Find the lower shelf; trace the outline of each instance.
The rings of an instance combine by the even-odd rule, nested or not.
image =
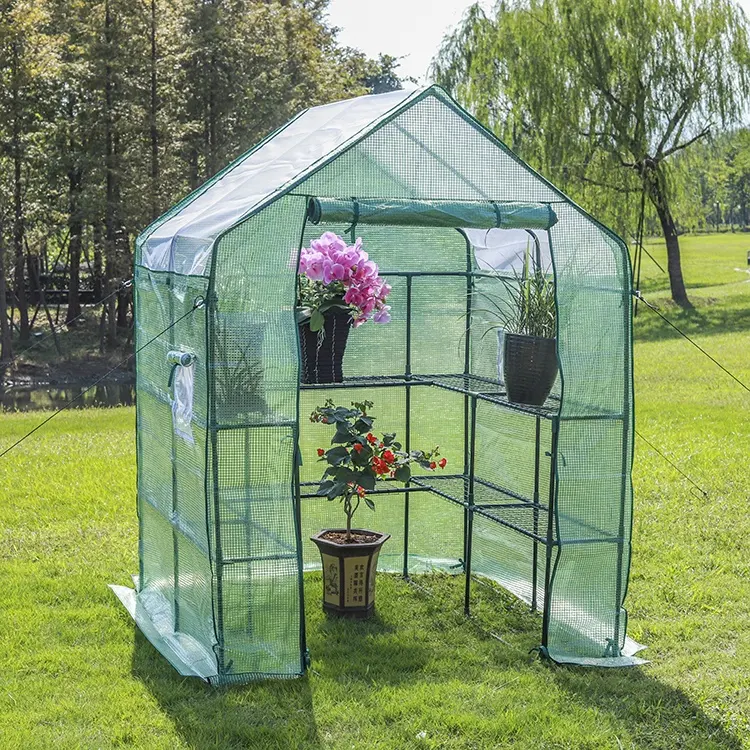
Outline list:
[[[370,494],[396,494],[418,492],[428,492],[458,505],[474,513],[545,545],[555,546],[572,544],[617,543],[622,539],[591,524],[563,515],[559,518],[569,533],[562,541],[557,539],[557,524],[553,523],[551,534],[548,538],[549,524],[549,514],[547,506],[478,477],[474,477],[473,488],[468,476],[460,474],[446,475],[427,474],[413,476],[407,488],[389,480],[383,482],[386,486]],[[304,483],[302,487],[301,497],[315,497],[314,488],[318,483]],[[474,497],[473,504],[468,501],[472,489]]]

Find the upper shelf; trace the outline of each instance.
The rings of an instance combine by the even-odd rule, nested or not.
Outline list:
[[[410,376],[401,375],[372,377],[366,376],[347,378],[343,383],[309,384],[301,384],[301,390],[395,387],[432,386],[467,395],[476,399],[497,404],[514,411],[530,414],[550,420],[558,415],[560,403],[558,398],[549,397],[543,406],[534,406],[510,402],[501,383],[480,376],[459,374],[414,374]]]
[[[421,374],[382,376],[359,376],[345,379],[342,383],[310,384],[300,384],[301,390],[431,386],[466,395],[477,400],[492,403],[515,412],[527,414],[546,419],[557,419],[574,421],[583,420],[622,420],[623,414],[589,409],[578,409],[576,414],[560,416],[561,401],[557,395],[550,395],[542,406],[533,406],[509,401],[502,383],[485,377],[461,374]]]

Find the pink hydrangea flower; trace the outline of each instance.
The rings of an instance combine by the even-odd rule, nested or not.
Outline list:
[[[312,307],[322,299],[335,302],[337,298],[344,304],[349,306],[353,326],[358,327],[369,320],[378,323],[390,322],[390,307],[384,303],[392,287],[379,276],[378,266],[362,248],[362,240],[358,237],[353,246],[348,246],[342,238],[331,232],[327,232],[311,242],[309,248],[304,248],[300,254],[299,273],[314,284],[306,290],[312,294]]]
[[[373,317],[373,322],[383,324],[387,323],[391,321],[390,310],[390,306],[384,305],[380,307]]]

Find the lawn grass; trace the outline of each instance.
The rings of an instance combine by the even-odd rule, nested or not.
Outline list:
[[[628,600],[630,635],[648,646],[649,666],[628,670],[593,670],[547,666],[527,654],[538,642],[539,620],[510,596],[492,587],[475,585],[474,617],[467,621],[460,610],[462,577],[420,577],[418,589],[391,575],[378,578],[379,616],[369,623],[328,622],[319,610],[320,575],[307,575],[308,631],[313,670],[303,679],[217,690],[178,676],[136,630],[105,584],[124,583],[137,568],[134,471],[134,412],[129,407],[62,414],[0,462],[0,737],[0,748],[374,748],[691,748],[750,748],[750,470],[750,395],[643,307],[636,321],[637,429],[709,493],[702,497],[640,439],[636,439],[634,556]],[[750,236],[726,234],[682,239],[686,279],[696,310],[685,314],[669,304],[666,278],[644,257],[642,286],[646,297],[745,382],[750,383],[750,277],[744,272]],[[40,421],[39,413],[0,416],[0,449]],[[664,265],[663,246],[653,242],[647,248]]]

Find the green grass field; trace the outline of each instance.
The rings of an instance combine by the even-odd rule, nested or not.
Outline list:
[[[750,395],[642,306],[636,322],[637,428],[709,493],[704,498],[638,438],[636,442],[634,555],[627,603],[631,636],[646,645],[650,665],[628,671],[551,667],[527,655],[538,642],[539,620],[508,594],[477,584],[473,619],[466,621],[459,608],[462,577],[427,577],[418,589],[392,576],[379,577],[379,617],[368,623],[328,622],[319,611],[320,577],[312,573],[306,581],[312,671],[304,679],[217,690],[177,675],[136,630],[105,584],[126,583],[137,568],[134,463],[134,411],[126,408],[64,413],[0,462],[0,748],[51,748],[331,748],[473,748],[575,748],[750,749],[750,481]],[[666,278],[644,257],[642,289],[652,301],[743,381],[750,384],[750,278],[745,269],[750,236],[726,234],[682,239],[686,278],[696,310],[685,314],[668,303]],[[0,416],[0,450],[41,420],[39,413]],[[655,242],[648,249],[664,264],[664,249]]]

